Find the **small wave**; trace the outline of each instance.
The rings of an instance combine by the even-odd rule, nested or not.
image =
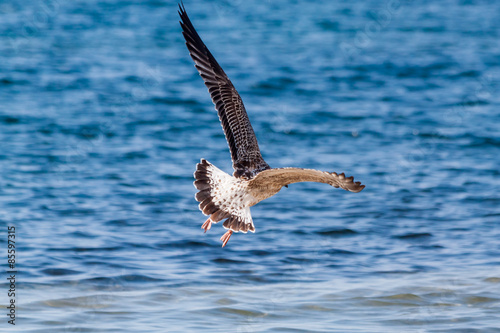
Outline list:
[[[218,308],[218,311],[225,313],[234,314],[246,317],[253,318],[262,317],[266,316],[266,314],[262,312],[258,311],[246,310],[234,308],[226,307],[220,307],[222,308]]]
[[[21,121],[21,119],[17,117],[9,116],[3,115],[5,116],[0,116],[0,122],[11,125],[14,124],[19,124]]]
[[[331,249],[324,252],[330,255],[355,255],[358,253],[346,250],[338,249]]]
[[[25,85],[30,84],[30,82],[25,80],[18,80],[7,78],[3,78],[1,79],[0,80],[0,85],[6,86],[17,85]]]
[[[123,158],[128,160],[135,159],[146,159],[150,157],[145,153],[141,151],[132,151],[134,152],[129,152],[123,155]]]
[[[273,255],[274,253],[269,251],[261,250],[250,250],[249,253],[254,256],[266,256]]]
[[[485,282],[494,283],[500,283],[500,277],[492,277],[484,279]]]
[[[178,105],[191,106],[201,106],[202,104],[196,100],[192,99],[184,99],[165,97],[154,97],[149,100],[155,104],[162,104],[180,106]]]
[[[352,236],[358,234],[358,232],[354,231],[355,230],[344,228],[340,228],[342,229],[327,229],[315,232],[318,233],[316,234],[327,236],[335,237],[339,237]]]
[[[465,301],[467,304],[471,304],[490,303],[494,303],[499,301],[500,299],[491,297],[479,296],[469,296],[471,297],[466,297]]]
[[[58,276],[73,275],[81,273],[81,272],[68,269],[62,269],[58,268],[60,269],[46,269],[42,270],[42,273],[52,276]]]
[[[188,248],[205,247],[209,247],[212,245],[206,242],[196,241],[174,241],[176,242],[163,243],[157,244],[156,247],[159,248]]]
[[[115,247],[88,247],[90,248],[84,247],[79,247],[59,248],[50,248],[46,250],[51,251],[65,251],[70,252],[68,251],[77,252],[91,252],[112,251],[118,251],[123,249],[123,247],[121,246],[117,246]]]
[[[423,238],[432,237],[432,234],[430,233],[406,233],[408,234],[397,235],[392,238],[403,239],[416,239]]]
[[[237,260],[233,259],[225,258],[217,258],[212,260],[212,262],[216,263],[227,264],[239,264],[248,263],[248,261]]]
[[[97,282],[101,285],[111,285],[122,286],[126,283],[138,283],[153,282],[164,281],[164,279],[153,278],[149,276],[141,274],[127,274],[129,275],[124,275],[109,277],[98,277],[86,279],[81,281]]]

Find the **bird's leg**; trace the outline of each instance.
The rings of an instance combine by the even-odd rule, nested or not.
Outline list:
[[[210,218],[210,216],[203,224],[201,227],[203,229],[204,229],[205,234],[208,230],[210,230],[212,222]]]
[[[232,230],[228,230],[220,239],[222,241],[223,241],[222,247],[224,247],[226,245],[230,238],[233,232]]]

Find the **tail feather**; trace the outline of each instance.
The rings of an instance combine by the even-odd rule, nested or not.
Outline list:
[[[194,186],[199,190],[208,190],[210,189],[210,185],[208,181],[200,179],[201,180],[197,180],[194,182]]]
[[[195,194],[195,199],[200,202],[199,207],[202,212],[206,215],[210,215],[210,219],[214,224],[222,220],[227,219],[223,224],[224,228],[237,232],[247,233],[248,231],[255,232],[255,228],[250,213],[250,208],[242,206],[238,208],[234,208],[234,206],[238,207],[238,204],[242,205],[242,202],[235,202],[235,194],[233,188],[235,189],[241,186],[235,178],[225,173],[207,161],[203,159],[197,164],[197,168],[194,174],[195,179],[194,186],[200,191]]]
[[[218,210],[218,211],[212,214],[210,218],[215,223],[219,222],[222,220],[230,217],[230,214],[221,210]]]
[[[201,202],[208,198],[210,198],[210,189],[204,189],[206,190],[202,190],[196,193],[195,198],[198,202]]]
[[[252,220],[248,213],[248,217],[232,216],[223,223],[224,228],[239,232],[247,233],[248,231],[255,232],[255,228]]]
[[[211,201],[206,204],[206,205],[202,210],[205,215],[211,215],[219,210],[219,208]],[[211,198],[209,198],[205,200],[211,200]]]

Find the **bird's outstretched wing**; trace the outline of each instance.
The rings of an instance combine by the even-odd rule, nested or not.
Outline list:
[[[248,179],[252,178],[259,172],[270,168],[261,155],[255,134],[251,125],[241,98],[231,82],[223,70],[217,62],[200,37],[192,24],[183,6],[179,5],[179,14],[181,18],[180,22],[187,47],[198,71],[203,79],[208,89],[222,125],[230,150],[232,159],[235,177],[244,177]]]
[[[346,177],[344,173],[338,174],[334,172],[331,173],[312,169],[292,168],[277,168],[263,171],[249,182],[249,188],[265,188],[274,185],[279,186],[283,186],[294,183],[301,182],[317,182],[329,184],[336,188],[341,188],[348,191],[355,192],[360,192],[365,186],[358,182],[354,182],[353,177]]]

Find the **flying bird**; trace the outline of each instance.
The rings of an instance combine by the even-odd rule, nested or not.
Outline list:
[[[353,181],[353,177],[346,177],[344,173],[326,172],[316,170],[289,167],[285,168],[271,168],[264,160],[259,149],[258,143],[241,98],[230,80],[202,40],[190,20],[183,5],[179,5],[180,23],[187,47],[198,71],[208,89],[218,114],[230,150],[234,172],[232,176],[224,172],[203,158],[200,162],[194,174],[195,179],[194,186],[200,191],[195,194],[195,199],[200,202],[199,207],[204,214],[209,216],[202,226],[205,232],[209,230],[212,224],[225,220],[223,227],[228,230],[221,238],[223,248],[227,243],[234,232],[256,232],[250,212],[251,206],[278,193],[284,185],[300,182],[318,182],[323,183],[352,192],[360,192],[365,186]]]

